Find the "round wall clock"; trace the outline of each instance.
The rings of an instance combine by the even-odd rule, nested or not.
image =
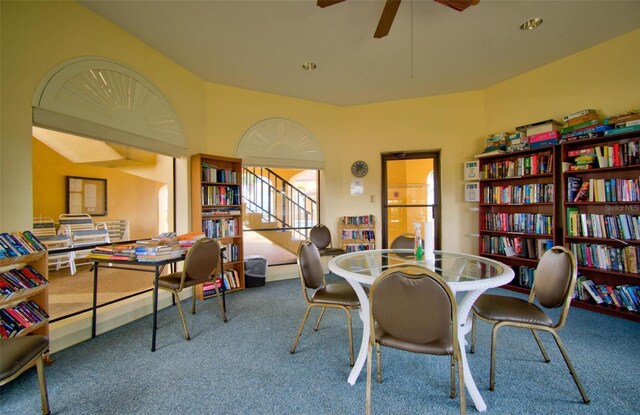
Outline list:
[[[356,177],[362,177],[366,175],[368,171],[368,167],[367,163],[361,160],[354,162],[351,167],[352,174]]]

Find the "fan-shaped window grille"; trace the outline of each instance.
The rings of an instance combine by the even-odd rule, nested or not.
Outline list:
[[[101,58],[79,58],[65,62],[50,71],[40,84],[33,98],[33,121],[35,126],[92,137],[154,151],[162,154],[178,157],[186,153],[186,141],[176,113],[163,95],[144,77],[131,69],[119,63]]]
[[[281,118],[270,118],[259,122],[251,126],[242,136],[236,150],[236,156],[242,158],[245,165],[291,168],[316,169],[324,168],[324,156],[320,146],[314,136],[303,127],[293,121]]]

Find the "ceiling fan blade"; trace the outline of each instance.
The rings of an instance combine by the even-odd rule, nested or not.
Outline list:
[[[318,0],[317,3],[318,6],[322,8],[330,6],[344,1],[346,0]]]
[[[402,0],[387,0],[385,4],[384,8],[374,35],[374,38],[381,38],[388,35],[391,26],[393,22],[400,4]]]
[[[480,0],[433,0],[439,3],[454,9],[458,11],[464,11],[467,7],[478,4]]]

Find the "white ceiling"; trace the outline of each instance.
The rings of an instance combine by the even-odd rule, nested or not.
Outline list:
[[[351,105],[482,89],[587,48],[640,27],[640,1],[569,1],[481,0],[461,13],[430,0],[403,0],[389,35],[381,39],[374,39],[373,34],[384,5],[384,0],[348,0],[323,9],[317,6],[315,0],[211,0],[207,1],[135,0],[110,1],[81,0],[80,3],[119,26],[207,81],[276,94],[338,105]],[[545,20],[538,29],[526,32],[518,29],[522,22],[535,16]],[[301,64],[309,61],[317,63],[317,70],[310,72],[302,70]]]

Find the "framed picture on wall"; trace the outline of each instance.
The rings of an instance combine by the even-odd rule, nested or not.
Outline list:
[[[70,176],[66,176],[66,191],[67,213],[72,214],[88,214],[92,216],[103,216],[107,215],[107,179]]]

